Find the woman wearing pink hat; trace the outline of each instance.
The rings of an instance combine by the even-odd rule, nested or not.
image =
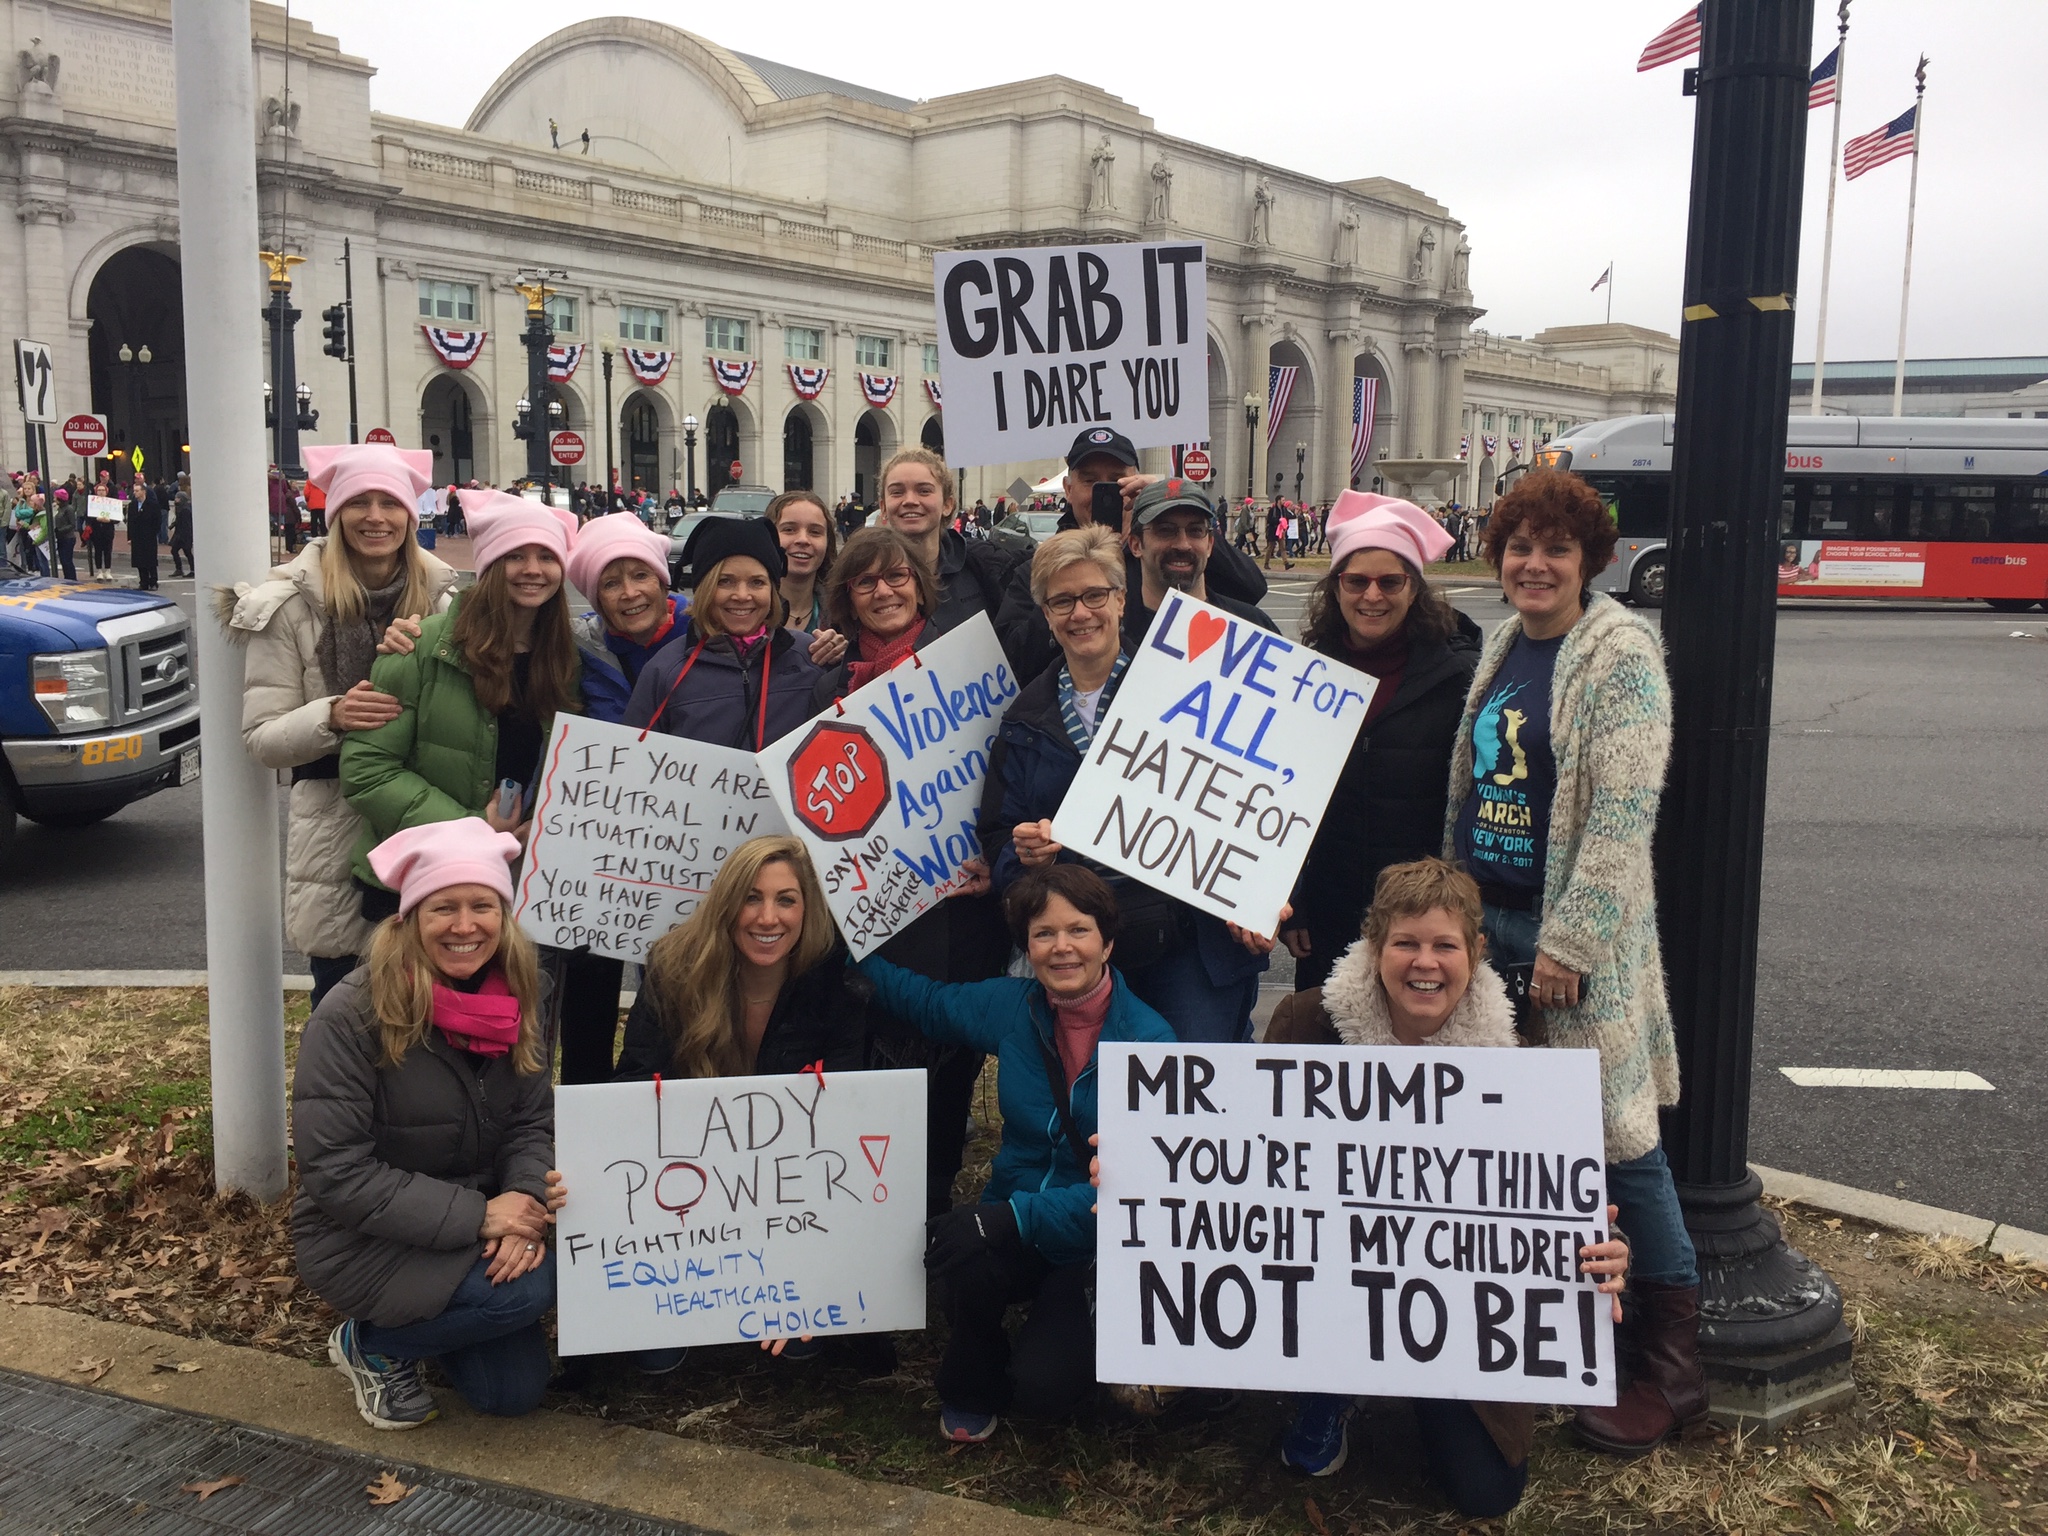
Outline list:
[[[1457,724],[1481,644],[1478,628],[1429,587],[1423,572],[1447,550],[1450,539],[1423,509],[1405,500],[1345,490],[1328,514],[1331,567],[1313,590],[1304,618],[1302,637],[1320,653],[1378,678],[1379,684],[1296,885],[1293,916],[1281,936],[1296,959],[1295,983],[1298,990],[1320,985],[1340,956],[1358,939],[1371,891],[1382,869],[1434,854],[1441,845],[1448,768]]]
[[[381,445],[306,447],[310,481],[328,492],[329,528],[258,586],[215,594],[229,638],[247,646],[242,730],[245,747],[264,767],[291,773],[286,859],[286,935],[311,963],[315,1009],[331,987],[355,968],[371,932],[351,877],[351,856],[362,829],[361,817],[345,802],[339,780],[339,750],[348,736],[384,725],[398,714],[398,700],[369,681],[379,638],[394,619],[426,617],[447,607],[456,573],[417,544],[414,509],[431,476],[432,454]]]
[[[464,491],[461,500],[471,534],[478,580],[443,612],[425,621],[410,652],[383,656],[374,665],[372,682],[399,702],[395,717],[378,729],[352,734],[343,746],[340,767],[342,792],[367,825],[352,862],[366,917],[376,922],[395,910],[395,896],[377,877],[368,856],[372,846],[406,827],[479,815],[497,829],[524,833],[543,748],[558,711],[582,712],[581,665],[563,587],[575,519],[568,511],[494,491]]]
[[[371,866],[396,895],[397,912],[376,928],[367,967],[338,984],[308,1022],[293,1081],[294,1140],[300,1183],[291,1218],[299,1278],[346,1319],[329,1336],[329,1357],[349,1382],[360,1414],[374,1429],[410,1430],[438,1416],[419,1369],[432,1358],[474,1411],[506,1417],[536,1408],[551,1372],[542,1319],[555,1300],[546,1229],[563,1196],[553,1162],[552,1096],[540,1023],[542,987],[533,946],[511,919],[511,862],[521,853],[518,840],[473,817],[403,830],[370,851]]]
[[[576,532],[566,563],[569,582],[594,608],[578,616],[572,624],[583,667],[583,688],[587,712],[594,718],[617,723],[648,659],[686,624],[687,611],[668,587],[668,540],[647,528],[633,512],[616,512],[590,519]]]

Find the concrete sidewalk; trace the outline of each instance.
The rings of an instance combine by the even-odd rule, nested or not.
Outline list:
[[[1086,1529],[960,1498],[858,1479],[853,1475],[546,1409],[515,1420],[481,1419],[443,1390],[441,1420],[406,1434],[372,1431],[357,1414],[347,1388],[335,1370],[263,1351],[193,1339],[36,1305],[0,1306],[0,1368],[76,1386],[102,1361],[111,1362],[94,1391],[239,1424],[369,1458],[328,1479],[336,1492],[323,1509],[368,1507],[348,1484],[362,1467],[407,1468],[500,1486],[440,1489],[471,1511],[480,1503],[496,1511],[485,1522],[422,1523],[401,1505],[394,1508],[410,1530],[545,1531],[558,1506],[537,1506],[531,1495],[583,1503],[700,1531],[746,1536],[818,1536],[819,1532],[908,1536],[1065,1536]],[[80,1512],[28,1521],[0,1482],[0,1532],[74,1529]],[[0,1437],[9,1449],[0,1476],[22,1467],[22,1448],[10,1433],[4,1378],[0,1378]],[[221,1476],[225,1461],[192,1462],[190,1452],[176,1482]],[[237,1488],[206,1502],[204,1516],[217,1520],[232,1514]],[[206,1528],[159,1520],[118,1526],[155,1532]],[[173,1423],[154,1432],[165,1445],[184,1445]],[[322,1533],[377,1529],[354,1523],[320,1523]],[[315,1526],[264,1522],[264,1530],[314,1531]],[[625,1522],[596,1530],[651,1531],[659,1528]],[[274,1494],[261,1503],[265,1514],[278,1512]],[[193,1517],[201,1513],[195,1497],[183,1495]],[[109,1490],[98,1495],[112,1501],[128,1490]],[[254,1525],[220,1525],[214,1529],[254,1530]]]

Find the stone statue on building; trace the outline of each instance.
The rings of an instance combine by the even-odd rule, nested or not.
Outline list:
[[[1360,226],[1360,217],[1356,208],[1347,205],[1339,221],[1334,262],[1340,266],[1352,266],[1358,263],[1358,233]]]
[[[279,133],[287,137],[296,136],[301,112],[301,102],[292,102],[288,106],[277,97],[267,97],[264,103],[265,126],[268,133]]]
[[[1165,224],[1172,222],[1172,186],[1175,172],[1163,156],[1154,162],[1151,170],[1152,194],[1150,216],[1150,222]]]
[[[1411,263],[1410,280],[1417,283],[1428,283],[1431,274],[1436,238],[1432,229],[1425,228],[1419,237]]]
[[[1274,203],[1274,194],[1270,177],[1262,174],[1255,185],[1250,237],[1250,243],[1254,245],[1265,245],[1271,242],[1271,214]]]
[[[38,89],[42,92],[54,94],[57,87],[60,63],[59,56],[44,49],[40,37],[31,38],[29,47],[19,52],[19,63],[22,85],[25,90]]]
[[[1089,157],[1093,175],[1093,186],[1089,211],[1113,211],[1115,207],[1113,192],[1113,177],[1115,154],[1110,137],[1105,135]]]
[[[1451,287],[1453,291],[1464,292],[1469,291],[1469,260],[1472,248],[1462,231],[1453,258]]]

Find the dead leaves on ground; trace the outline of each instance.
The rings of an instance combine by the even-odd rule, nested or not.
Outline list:
[[[391,1472],[384,1471],[364,1488],[372,1506],[386,1506],[398,1503],[415,1490],[415,1486],[405,1484]]]
[[[80,1360],[71,1368],[75,1373],[85,1375],[87,1379],[87,1384],[95,1384],[110,1371],[114,1361],[113,1357],[95,1358],[88,1357]]]
[[[218,1479],[189,1482],[181,1486],[180,1491],[195,1494],[201,1502],[228,1488],[245,1484],[246,1480],[243,1475],[230,1475]]]

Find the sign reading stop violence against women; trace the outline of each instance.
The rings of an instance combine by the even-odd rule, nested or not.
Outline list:
[[[1612,1404],[1616,1394],[1610,1301],[1579,1268],[1578,1250],[1607,1236],[1599,1055],[1589,1050],[1230,1046],[1216,1051],[1104,1042],[1099,1058],[1101,1169],[1097,1239],[1097,1376],[1108,1382],[1504,1401]]]
[[[568,1355],[924,1327],[925,1073],[921,1070],[826,1074],[820,1069],[795,1075],[571,1086],[556,1089],[556,1159],[569,1196],[556,1225],[560,1350]]]
[[[751,837],[786,834],[787,829],[753,753],[633,729],[563,712],[557,715],[533,812],[533,834],[518,887],[515,917],[536,943],[566,949],[589,948],[599,954],[640,963],[655,940],[694,911],[727,855]]]
[[[1271,937],[1375,690],[1378,680],[1189,596],[1174,593],[1160,607],[1053,821],[1058,842],[1199,909]]]
[[[1063,456],[1080,430],[1093,424],[1121,432],[1140,448],[1209,438],[1205,253],[1200,241],[937,253],[933,258],[948,458],[956,464],[980,465]]]
[[[811,723],[767,746],[758,757],[777,807],[810,851],[831,910],[854,958],[862,958],[965,883],[961,866],[983,854],[975,824],[1000,721],[1019,690],[986,614],[979,614],[849,696]]]

